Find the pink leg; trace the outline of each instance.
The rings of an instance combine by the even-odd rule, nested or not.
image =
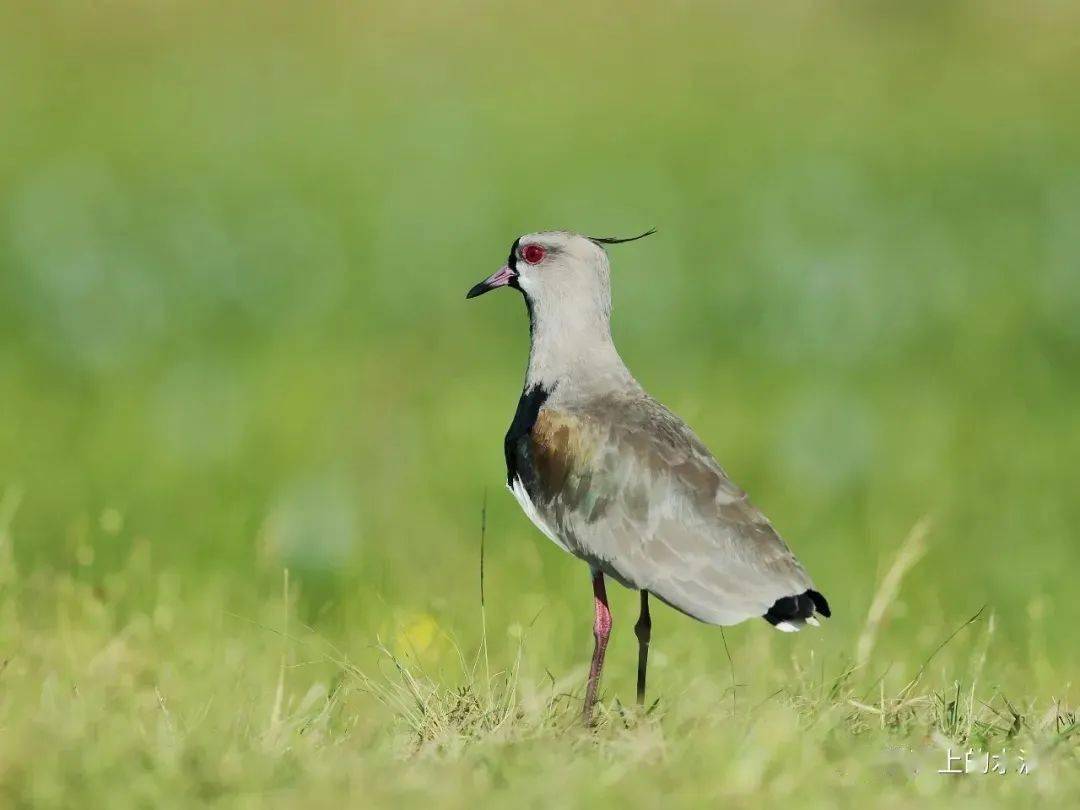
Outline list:
[[[595,645],[588,678],[583,714],[583,719],[586,725],[591,725],[593,720],[593,710],[596,700],[604,658],[612,624],[612,619],[608,604],[603,574],[599,571],[593,571],[594,607],[595,611],[594,626]]]

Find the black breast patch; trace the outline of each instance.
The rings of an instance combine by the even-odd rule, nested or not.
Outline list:
[[[551,393],[539,385],[535,385],[523,391],[514,416],[504,440],[504,450],[507,468],[507,484],[512,487],[515,478],[520,478],[527,487],[533,474],[529,438],[541,408]]]

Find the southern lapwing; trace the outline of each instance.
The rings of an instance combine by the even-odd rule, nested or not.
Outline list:
[[[590,565],[593,586],[595,646],[588,677],[583,713],[586,724],[591,720],[612,621],[605,589],[605,575],[640,593],[640,616],[634,629],[639,643],[637,699],[643,703],[651,622],[648,600],[649,593],[685,614],[709,624],[730,625],[758,616],[788,633],[831,613],[828,603],[771,524],[724,471],[691,428],[647,393],[631,374],[615,348],[610,329],[611,306],[609,264],[605,246],[640,239],[590,238],[564,231],[525,234],[513,243],[506,265],[467,292],[468,299],[507,285],[523,293],[530,320],[531,346],[523,392],[504,442],[508,486],[526,514],[545,536]]]

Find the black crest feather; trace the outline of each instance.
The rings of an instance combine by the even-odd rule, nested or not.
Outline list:
[[[655,227],[639,235],[627,238],[609,237],[587,237],[593,242],[602,245],[611,245],[632,242],[654,234],[658,231]]]

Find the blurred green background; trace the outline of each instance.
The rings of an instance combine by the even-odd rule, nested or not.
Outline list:
[[[544,3],[3,3],[0,21],[0,492],[6,493],[14,567],[21,578],[64,576],[110,597],[117,625],[156,604],[165,580],[192,606],[210,592],[231,612],[280,593],[282,567],[290,568],[304,622],[355,649],[408,623],[431,621],[466,646],[477,643],[480,504],[488,491],[487,611],[494,652],[510,649],[522,625],[536,638],[537,667],[563,672],[588,656],[591,617],[586,568],[542,539],[503,490],[502,438],[520,391],[528,340],[523,304],[508,292],[465,304],[465,290],[498,267],[517,234],[549,227],[620,236],[658,226],[655,238],[613,249],[616,342],[642,384],[689,422],[789,540],[833,605],[835,618],[812,642],[768,639],[782,651],[811,643],[832,661],[849,654],[880,576],[911,525],[932,515],[929,555],[908,578],[879,644],[919,663],[946,632],[985,604],[996,616],[995,677],[1036,688],[1063,685],[1080,662],[1080,542],[1080,202],[1079,7],[1069,3],[681,3],[661,7],[594,1]],[[686,673],[728,678],[718,633],[663,610],[656,639]],[[627,693],[632,679],[632,595],[617,593],[611,689]],[[767,628],[753,624],[728,633],[735,651],[764,641]],[[118,590],[114,578],[142,554],[146,575]]]

